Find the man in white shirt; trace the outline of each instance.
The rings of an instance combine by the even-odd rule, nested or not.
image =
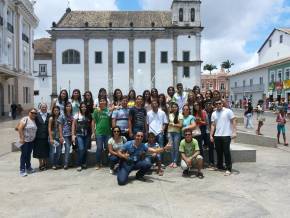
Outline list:
[[[231,139],[236,137],[236,121],[235,116],[231,110],[227,108],[223,107],[223,103],[221,99],[215,101],[216,111],[214,111],[211,117],[212,124],[211,125],[210,140],[215,143],[216,150],[217,154],[217,168],[222,170],[224,169],[223,164],[223,154],[225,157],[226,170],[225,175],[227,176],[231,174],[232,166],[230,148]]]
[[[164,131],[168,122],[167,116],[166,116],[165,112],[160,109],[159,110],[159,105],[157,101],[155,100],[154,99],[151,103],[152,110],[150,110],[147,114],[147,120],[148,132],[151,132],[155,134],[156,138],[156,140],[160,146],[161,147],[165,146],[164,145]]]

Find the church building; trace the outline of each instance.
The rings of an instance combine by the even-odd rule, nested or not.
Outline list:
[[[167,87],[182,82],[185,88],[191,88],[195,85],[200,85],[201,65],[202,61],[200,55],[201,33],[203,29],[201,25],[200,10],[201,0],[173,0],[170,11],[74,11],[69,8],[58,22],[53,22],[50,32],[52,43],[52,97],[56,96],[62,88],[66,88],[71,94],[73,89],[78,88],[82,93],[86,90],[90,90],[96,96],[99,89],[106,88],[111,95],[114,89],[120,88],[126,95],[130,89],[135,89],[138,94],[142,94],[143,90],[155,87],[161,92],[166,93]]]

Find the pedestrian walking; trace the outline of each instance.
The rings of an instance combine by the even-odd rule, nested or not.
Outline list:
[[[288,146],[288,144],[286,140],[286,130],[285,126],[286,122],[286,114],[284,110],[285,109],[280,109],[279,113],[278,113],[276,118],[277,126],[277,140],[279,145],[280,143],[280,134],[282,133],[285,147],[286,146]]]

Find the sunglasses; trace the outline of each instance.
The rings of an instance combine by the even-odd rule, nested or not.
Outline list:
[[[216,105],[221,105],[223,103],[216,103]]]
[[[112,132],[116,133],[120,133],[120,131],[119,130],[115,130]]]
[[[38,113],[36,112],[30,112],[31,114],[36,115]]]

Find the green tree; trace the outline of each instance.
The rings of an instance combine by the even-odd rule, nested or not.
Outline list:
[[[214,65],[210,64],[206,64],[203,69],[206,70],[208,70],[210,73],[210,75],[212,71],[218,68]]]
[[[227,72],[230,72],[230,68],[235,64],[229,60],[225,60],[227,61],[222,62],[221,67],[227,70]]]

